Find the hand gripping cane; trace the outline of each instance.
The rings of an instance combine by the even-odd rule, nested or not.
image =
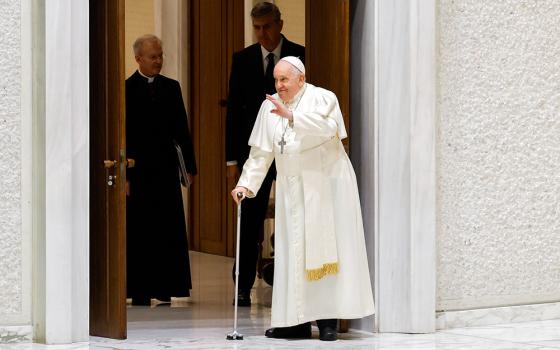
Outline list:
[[[243,340],[243,335],[237,332],[237,321],[238,299],[239,267],[240,238],[241,210],[241,202],[244,197],[244,193],[237,193],[237,197],[239,200],[237,207],[237,226],[236,249],[236,257],[235,280],[234,317],[234,328],[232,333],[227,334],[226,340]]]

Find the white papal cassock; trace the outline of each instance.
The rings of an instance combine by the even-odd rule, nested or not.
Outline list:
[[[293,122],[290,126],[286,119],[270,112],[275,106],[267,99],[262,104],[249,141],[251,151],[237,186],[246,187],[250,192],[248,197],[253,197],[258,191],[270,165],[275,159],[277,168],[275,218],[275,261],[271,321],[272,327],[285,327],[319,319],[337,318],[342,319],[360,318],[374,313],[374,304],[366,253],[362,219],[356,179],[353,168],[340,140],[347,136],[337,98],[332,92],[306,83],[287,107],[293,111]],[[338,271],[311,280],[305,273],[325,256],[338,266]],[[328,251],[334,247],[334,258]],[[281,139],[286,142],[282,149],[280,143]],[[280,100],[276,93],[273,98]]]

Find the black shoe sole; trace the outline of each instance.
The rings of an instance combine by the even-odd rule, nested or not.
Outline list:
[[[308,339],[312,338],[311,326],[308,322],[307,324],[289,327],[284,327],[272,328],[265,331],[265,336],[269,338],[284,339]]]
[[[337,339],[337,335],[335,334],[333,335],[320,336],[319,339],[322,341],[336,341]]]

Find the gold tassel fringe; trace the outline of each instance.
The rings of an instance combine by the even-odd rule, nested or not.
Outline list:
[[[320,268],[309,270],[305,270],[307,280],[311,281],[315,281],[319,280],[325,276],[329,274],[337,274],[339,270],[339,267],[337,262],[335,263],[329,263],[325,264]]]

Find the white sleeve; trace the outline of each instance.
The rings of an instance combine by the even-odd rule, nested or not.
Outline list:
[[[248,197],[251,198],[256,196],[272,163],[274,159],[274,153],[265,151],[257,147],[252,146],[250,152],[249,157],[244,164],[242,173],[236,186],[241,186],[247,188],[249,191]]]
[[[344,130],[344,125],[339,125],[339,123],[343,123],[342,114],[336,96],[331,93],[329,94],[322,94],[318,97],[312,112],[306,112],[294,111],[293,116],[293,128],[295,132],[308,135],[329,137],[336,136],[339,130]],[[341,138],[343,138],[347,135],[337,135]]]
[[[270,122],[270,111],[274,106],[270,101],[264,100],[261,106],[259,111],[248,142],[249,146],[258,147],[263,150],[269,152],[273,152],[273,135],[269,127]],[[280,117],[273,117],[279,121]]]

